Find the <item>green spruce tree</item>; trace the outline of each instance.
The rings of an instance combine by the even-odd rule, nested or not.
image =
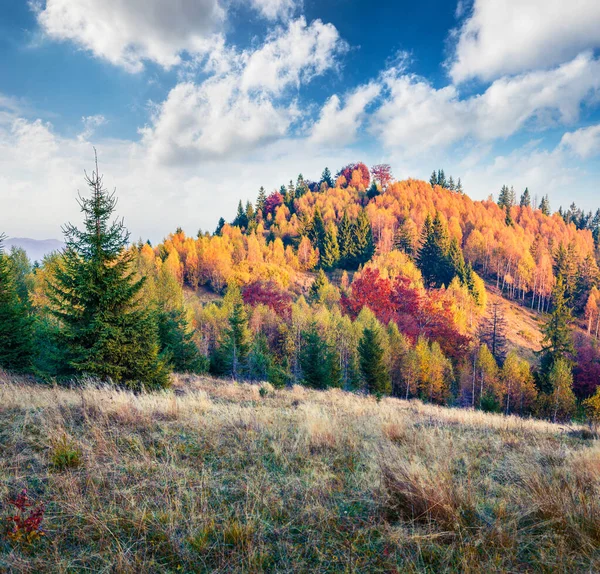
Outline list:
[[[520,199],[520,206],[523,207],[530,207],[531,205],[531,198],[530,193],[527,187],[526,187]]]
[[[550,204],[549,200],[548,195],[547,195],[542,198],[542,199],[540,203],[539,208],[543,214],[549,216],[550,214]]]
[[[555,362],[559,359],[570,361],[574,351],[570,325],[572,321],[572,312],[565,295],[566,288],[563,277],[560,274],[557,278],[552,294],[552,299],[553,309],[543,330],[544,337],[542,341],[541,359],[542,375],[547,377]]]
[[[351,262],[352,256],[352,224],[345,210],[338,227],[338,231],[337,235],[340,254],[340,266],[344,269],[348,267]]]
[[[351,253],[350,258],[350,268],[355,269],[369,261],[373,255],[375,250],[371,225],[365,210],[361,210],[357,218],[352,227]]]
[[[229,287],[230,295],[234,302],[232,311],[229,320],[229,327],[225,334],[225,340],[223,348],[224,363],[227,374],[235,380],[242,378],[247,374],[247,361],[251,346],[250,335],[248,328],[248,320],[243,300],[238,287],[233,285]]]
[[[380,331],[378,327],[374,325],[365,327],[359,343],[358,349],[360,358],[360,369],[368,391],[372,394],[378,394],[382,395],[391,393],[391,381],[384,358],[385,352],[382,344]]]
[[[4,254],[2,247],[4,235],[0,235],[0,368],[10,371],[21,372],[29,370],[31,366],[32,352],[32,338],[33,334],[32,323],[25,294],[19,297],[18,288],[14,270],[10,263],[8,256]]]
[[[318,248],[321,255],[323,252],[325,236],[326,232],[325,223],[321,214],[319,207],[315,207],[312,221],[307,231],[308,236],[314,248]]]
[[[330,270],[336,267],[340,259],[340,251],[338,243],[336,228],[334,224],[330,223],[327,227],[323,243],[323,250],[320,259],[320,264],[325,270]]]
[[[323,389],[340,386],[340,376],[339,359],[324,339],[320,334],[316,322],[312,322],[309,326],[307,330],[302,333],[302,347],[300,355],[300,364],[302,371],[302,383],[311,388],[318,389]]]
[[[80,206],[84,216],[84,227],[82,231],[69,223],[64,229],[66,247],[61,265],[57,266],[48,287],[50,311],[60,323],[59,336],[67,356],[68,373],[91,375],[136,389],[165,387],[168,383],[168,374],[164,359],[159,354],[159,339],[155,316],[139,297],[145,279],[136,280],[132,264],[133,252],[125,249],[130,236],[121,221],[111,221],[117,201],[114,193],[108,193],[103,186],[96,159],[95,171],[85,179],[92,193],[90,198],[80,197]]]

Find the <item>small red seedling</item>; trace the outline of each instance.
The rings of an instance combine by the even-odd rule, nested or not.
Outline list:
[[[7,535],[9,539],[15,542],[32,542],[46,535],[41,527],[44,516],[45,508],[44,503],[40,503],[36,507],[28,495],[25,487],[14,500],[9,500],[8,503],[16,509],[15,514],[6,518],[7,524]]]

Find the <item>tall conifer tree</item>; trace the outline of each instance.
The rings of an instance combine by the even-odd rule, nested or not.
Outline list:
[[[2,246],[4,236],[0,234],[0,368],[16,372],[25,371],[31,367],[32,349],[32,321],[29,314],[27,302],[23,300],[26,294],[19,297],[16,279],[8,257],[3,253]]]
[[[381,334],[379,330],[376,326],[367,326],[364,330],[358,347],[360,358],[360,367],[366,385],[369,392],[373,394],[390,394],[392,389],[391,386],[391,380],[384,359],[384,351],[381,339]]]
[[[95,170],[90,178],[86,173],[86,181],[91,191],[91,198],[80,197],[79,203],[84,216],[83,231],[69,223],[64,229],[66,248],[63,255],[63,264],[58,266],[49,284],[50,311],[61,323],[59,335],[65,349],[69,368],[73,374],[84,373],[125,385],[135,389],[165,387],[168,383],[168,375],[164,360],[159,355],[159,341],[155,318],[139,299],[144,280],[137,280],[132,265],[133,252],[125,250],[130,236],[122,221],[111,221],[117,201],[114,193],[109,193],[103,186],[96,159]]]

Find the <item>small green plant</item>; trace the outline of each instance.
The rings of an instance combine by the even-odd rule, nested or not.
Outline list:
[[[76,445],[68,438],[66,434],[63,434],[61,438],[54,444],[51,459],[51,463],[54,468],[59,471],[76,468],[80,466],[82,462],[82,456],[80,451]]]
[[[14,500],[9,500],[8,504],[15,508],[14,514],[6,518],[6,531],[8,539],[14,542],[20,542],[31,543],[41,538],[45,533],[41,527],[44,516],[45,506],[43,502],[35,506],[32,500],[29,497],[25,487]]]
[[[259,390],[259,393],[260,397],[264,399],[265,398],[269,395],[269,392],[267,388],[263,386],[261,386]]]

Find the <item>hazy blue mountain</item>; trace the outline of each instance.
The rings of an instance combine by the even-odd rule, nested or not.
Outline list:
[[[27,238],[8,238],[4,243],[4,248],[7,253],[13,246],[22,248],[26,251],[29,258],[32,262],[37,261],[42,261],[43,257],[46,255],[63,248],[64,244],[60,241],[54,239],[38,240]]]

